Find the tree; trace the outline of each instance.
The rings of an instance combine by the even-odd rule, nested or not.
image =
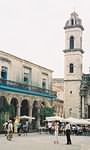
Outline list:
[[[55,114],[55,109],[51,107],[43,106],[45,107],[41,107],[40,112],[41,125],[45,124],[44,123],[45,118],[50,116],[54,116]]]

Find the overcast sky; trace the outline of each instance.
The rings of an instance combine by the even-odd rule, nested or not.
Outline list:
[[[87,73],[89,72],[90,60],[90,0],[0,0],[0,49],[25,59],[42,66],[54,70],[53,77],[63,77],[64,67],[64,59],[62,50],[65,48],[64,38],[64,30],[63,28],[67,19],[69,18],[71,13],[74,11],[76,11],[81,19],[82,19],[82,23],[85,29],[83,33],[83,50],[85,51],[84,58],[84,72]]]

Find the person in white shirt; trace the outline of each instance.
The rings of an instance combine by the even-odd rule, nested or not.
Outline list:
[[[54,144],[59,144],[58,138],[59,128],[58,122],[56,121],[54,125],[54,131],[55,129],[54,133],[55,139],[54,140]]]
[[[65,131],[67,140],[67,144],[72,144],[71,141],[70,135],[71,133],[71,127],[69,122],[66,123]]]
[[[8,124],[7,133],[7,139],[10,140],[12,139],[13,135],[13,127],[12,120],[9,120]]]
[[[11,119],[8,124],[8,133],[11,132],[13,132],[13,125]]]

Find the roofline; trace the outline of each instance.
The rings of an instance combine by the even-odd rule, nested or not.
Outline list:
[[[9,55],[22,61],[23,61],[33,64],[31,65],[35,65],[39,67],[47,70],[51,72],[55,72],[52,70],[47,68],[36,64],[25,59],[21,58],[9,53],[2,50],[0,50],[0,53],[3,53]]]

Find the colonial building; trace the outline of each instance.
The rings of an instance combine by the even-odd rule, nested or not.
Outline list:
[[[80,88],[81,104],[81,113],[82,111],[81,116],[83,118],[90,118],[90,74],[83,74]]]
[[[84,52],[82,48],[82,33],[84,29],[82,24],[82,20],[81,20],[76,12],[73,12],[68,20],[67,20],[64,28],[65,32],[65,50],[63,50],[64,54],[64,93],[65,111],[65,117],[70,117],[70,116],[78,118],[86,118],[90,117],[90,74],[83,74],[82,66],[83,66],[82,60]]]
[[[7,103],[13,105],[13,106],[15,110],[14,116],[11,116],[14,114],[10,114],[10,117],[23,116],[21,115],[34,116],[35,118],[35,119],[39,127],[40,120],[39,115],[40,107],[42,103],[49,106],[51,101],[56,98],[56,92],[53,92],[52,89],[52,70],[48,69],[30,62],[17,57],[8,53],[1,51],[0,52],[0,108],[2,108]]]
[[[52,105],[55,109],[56,111],[56,115],[63,117],[64,117],[64,79],[62,78],[53,78],[52,83],[52,89],[57,92],[57,99],[53,101],[51,102],[53,102]]]

